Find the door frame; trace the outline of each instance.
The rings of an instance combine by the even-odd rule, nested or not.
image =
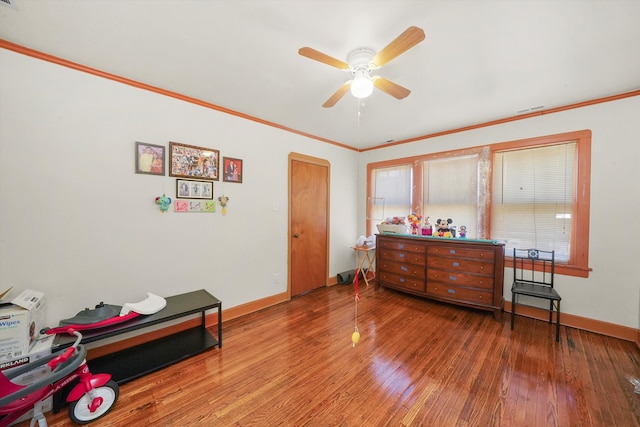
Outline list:
[[[291,257],[291,251],[292,233],[291,229],[292,209],[292,198],[291,194],[292,188],[292,161],[298,161],[327,167],[327,197],[326,210],[327,226],[325,239],[327,252],[326,256],[325,277],[325,282],[324,287],[328,286],[329,281],[330,249],[330,204],[331,196],[330,189],[331,167],[328,160],[323,159],[306,155],[300,153],[290,152],[288,156],[288,205],[287,260],[288,271],[287,278],[287,295],[290,300],[292,291],[291,282],[291,271],[293,267]]]

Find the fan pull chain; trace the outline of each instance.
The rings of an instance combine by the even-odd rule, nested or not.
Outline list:
[[[360,338],[360,335],[357,324],[358,312],[358,302],[360,298],[359,291],[359,280],[360,270],[357,268],[355,278],[355,303],[354,326],[354,331],[351,338],[352,342],[352,346],[355,347]]]
[[[355,280],[355,303],[354,326],[354,331],[351,337],[352,343],[352,347],[355,347],[360,338],[359,330],[357,325],[358,315],[358,302],[360,298],[359,291],[359,281],[360,269],[356,269]],[[362,99],[357,99],[357,133],[356,135],[358,152],[360,150],[360,127],[361,111]],[[358,164],[357,170],[358,172],[358,178],[359,176],[359,162]]]

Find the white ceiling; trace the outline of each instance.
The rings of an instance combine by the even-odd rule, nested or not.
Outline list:
[[[15,8],[0,4],[0,38],[17,44],[110,73],[178,93],[299,131],[360,149],[517,115],[517,111],[542,105],[547,109],[640,89],[640,0],[468,0],[367,1],[341,0],[1,0],[15,4]],[[425,30],[426,39],[374,73],[412,90],[411,95],[400,101],[378,90],[361,105],[348,93],[332,109],[320,107],[349,77],[348,73],[298,55],[298,49],[307,46],[344,61],[354,48],[367,47],[379,51],[412,24]]]

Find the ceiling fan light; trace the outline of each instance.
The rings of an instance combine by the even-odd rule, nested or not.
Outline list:
[[[358,75],[352,82],[350,88],[351,94],[355,97],[359,99],[366,98],[372,94],[374,85],[372,80],[367,76]]]

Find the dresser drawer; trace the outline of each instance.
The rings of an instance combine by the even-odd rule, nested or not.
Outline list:
[[[386,259],[381,259],[379,263],[376,267],[379,272],[384,271],[390,273],[417,278],[423,280],[424,280],[425,276],[425,267],[422,265],[413,265],[405,263],[397,262],[393,262]]]
[[[424,266],[426,263],[426,255],[423,253],[418,253],[385,249],[377,248],[379,255],[379,262],[386,261],[396,261],[402,263],[415,264]]]
[[[484,305],[492,305],[493,301],[493,294],[491,291],[468,289],[436,282],[429,282],[427,285],[427,294],[443,298],[454,299],[452,300],[463,301]]]
[[[398,287],[420,292],[425,292],[425,282],[423,278],[422,279],[409,276],[395,274],[384,271],[379,271],[376,278],[380,281],[393,287]]]
[[[400,242],[383,239],[378,239],[377,246],[379,248],[397,250],[405,252],[425,253],[425,245],[423,244],[410,243],[401,241]]]
[[[465,258],[484,259],[493,261],[495,254],[493,250],[478,248],[479,249],[471,248],[465,248],[450,246],[429,246],[427,250],[429,256],[449,256],[459,258]]]
[[[494,263],[490,260],[474,260],[436,256],[428,256],[427,262],[428,268],[438,268],[446,271],[476,273],[480,274],[493,275]]]
[[[472,287],[493,290],[494,288],[494,280],[492,276],[474,275],[463,272],[452,272],[431,268],[427,268],[427,281],[441,282],[447,284]]]

